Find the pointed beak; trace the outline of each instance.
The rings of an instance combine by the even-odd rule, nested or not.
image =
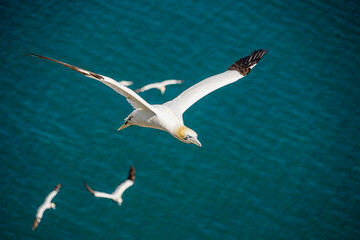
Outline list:
[[[120,128],[116,129],[119,131],[129,126],[130,125],[123,124]]]
[[[193,144],[198,145],[196,146],[202,147],[202,145],[198,139],[194,137],[192,138],[191,138],[190,142]]]

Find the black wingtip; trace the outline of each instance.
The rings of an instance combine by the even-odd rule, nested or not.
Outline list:
[[[41,219],[39,218],[35,218],[35,220],[33,224],[32,229],[33,231],[37,228],[39,224]]]
[[[261,50],[256,50],[251,53],[250,55],[239,60],[233,64],[227,69],[230,70],[234,70],[238,71],[241,75],[246,76],[250,71],[253,66],[259,62],[261,58],[265,55],[268,50],[260,49]]]
[[[94,195],[94,191],[87,185],[85,181],[83,183],[87,190],[93,195]]]
[[[135,179],[135,168],[132,166],[131,165],[129,172],[129,174],[128,179],[134,181]]]
[[[57,184],[57,186],[53,189],[57,191],[61,188],[61,184],[59,184],[61,183]]]
[[[39,55],[34,53],[25,53],[22,55],[27,56],[29,56],[41,58],[42,56]]]

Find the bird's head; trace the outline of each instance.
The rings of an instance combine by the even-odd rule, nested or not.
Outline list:
[[[120,207],[121,205],[123,201],[123,200],[124,199],[120,198],[117,200],[115,201],[117,202]]]
[[[118,127],[118,131],[123,129],[125,128],[134,125],[132,124],[133,118],[133,117],[134,116],[130,115],[125,119],[125,123],[119,128]]]
[[[163,86],[160,88],[161,94],[164,94],[166,90],[166,88],[167,87]]]
[[[57,208],[56,207],[55,203],[51,202],[50,205],[51,208],[53,209]]]
[[[181,126],[177,129],[176,134],[176,138],[180,139],[179,140],[189,144],[194,144],[200,147],[202,146],[200,142],[197,138],[197,136],[198,136],[196,132],[189,128],[184,126]]]

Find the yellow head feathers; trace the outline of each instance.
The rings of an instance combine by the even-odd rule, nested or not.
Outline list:
[[[180,126],[177,130],[176,133],[178,137],[182,139],[186,138],[186,133],[187,135],[188,130],[190,130],[190,129],[184,126]]]

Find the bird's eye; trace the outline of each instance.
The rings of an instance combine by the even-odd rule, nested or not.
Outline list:
[[[189,135],[188,135],[186,135],[185,139],[187,140],[188,139],[193,137]]]

